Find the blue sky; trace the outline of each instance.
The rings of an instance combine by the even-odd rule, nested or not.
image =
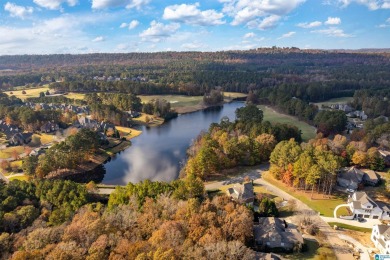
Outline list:
[[[168,0],[164,1],[152,0],[12,0],[8,1],[0,0],[0,55],[9,54],[89,53],[98,52],[126,52],[183,51],[212,51],[246,49],[269,46],[329,49],[390,48],[390,0],[216,0],[200,1]]]

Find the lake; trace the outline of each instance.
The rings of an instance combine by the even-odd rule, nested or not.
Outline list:
[[[124,151],[118,154],[105,164],[106,172],[102,183],[107,184],[124,185],[129,182],[136,183],[146,179],[153,181],[164,181],[168,182],[178,178],[179,172],[186,159],[186,152],[191,143],[200,133],[203,130],[207,131],[211,123],[219,123],[222,117],[227,116],[231,121],[235,120],[235,110],[240,107],[244,106],[244,102],[225,103],[223,107],[214,107],[204,110],[180,115],[176,118],[169,121],[160,126],[151,128],[143,126],[140,129],[144,132],[139,136],[132,140],[132,145]]]

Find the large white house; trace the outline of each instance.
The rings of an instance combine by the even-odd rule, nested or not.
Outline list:
[[[384,207],[382,208],[376,203],[364,192],[355,192],[349,197],[348,202],[351,211],[355,219],[356,218],[360,218],[379,219],[383,219],[387,220],[390,219],[390,213],[388,207]]]
[[[379,249],[381,254],[390,254],[390,226],[386,225],[374,225],[373,228],[371,236],[371,240],[372,240],[376,248]]]

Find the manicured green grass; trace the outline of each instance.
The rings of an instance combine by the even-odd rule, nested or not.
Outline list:
[[[328,223],[332,228],[335,225],[341,228],[350,230],[362,232],[367,233],[371,233],[373,229],[367,228],[358,227],[346,224],[335,222],[328,222]]]
[[[128,140],[138,136],[143,133],[142,132],[142,131],[132,128],[117,126],[116,125],[116,129],[120,132],[121,137],[125,137]]]
[[[9,178],[10,182],[12,180],[14,180],[29,181],[29,177],[25,175],[21,175],[23,176],[14,176]]]
[[[84,100],[85,94],[79,93],[69,92],[71,93],[66,94],[65,97],[70,99],[83,100]]]
[[[46,86],[40,88],[28,89],[29,88],[21,90],[11,91],[3,92],[5,93],[9,96],[13,95],[23,100],[30,97],[39,97],[39,93],[43,92],[47,93],[45,92],[50,89],[49,88],[46,84]],[[23,91],[27,92],[25,93],[27,94],[22,94]],[[12,91],[12,95],[11,93]]]
[[[262,105],[258,106],[263,110],[264,118],[265,121],[269,121],[272,123],[284,123],[296,126],[297,127],[302,131],[302,137],[304,141],[308,141],[310,139],[315,138],[316,134],[316,129],[308,124],[302,121],[299,121],[297,118],[284,114],[278,112],[269,107]]]
[[[313,103],[317,105],[317,106],[321,108],[322,105],[328,106],[334,104],[345,104],[353,101],[353,97],[339,97],[341,98],[336,98],[330,99],[326,101],[315,103]]]
[[[283,190],[292,196],[298,199],[307,205],[314,210],[318,212],[322,215],[328,217],[334,217],[333,213],[336,206],[341,204],[345,204],[346,198],[343,197],[333,196],[329,198],[321,196],[323,194],[315,194],[312,199],[310,198],[311,194],[309,190],[307,193],[303,191],[295,191],[290,187],[288,187],[283,183],[274,179],[274,178],[267,173],[262,175],[262,176],[266,181]]]
[[[146,103],[154,99],[164,99],[171,103],[171,107],[173,108],[178,107],[193,106],[198,104],[203,100],[203,96],[193,96],[173,95],[141,95],[143,96],[138,96],[140,97],[142,102]]]

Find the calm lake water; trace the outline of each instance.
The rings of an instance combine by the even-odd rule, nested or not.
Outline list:
[[[240,107],[244,106],[244,102],[234,102],[223,105],[223,107],[209,109],[192,113],[180,115],[177,118],[173,119],[158,127],[149,128],[142,126],[142,134],[132,140],[132,146],[117,155],[110,161],[105,164],[106,172],[102,183],[107,184],[122,185],[131,182],[136,183],[146,179],[153,181],[170,181],[176,179],[182,166],[186,159],[186,151],[190,145],[193,139],[197,137],[202,130],[207,130],[212,122],[219,123],[222,117],[227,116],[231,121],[235,119],[235,110]]]

